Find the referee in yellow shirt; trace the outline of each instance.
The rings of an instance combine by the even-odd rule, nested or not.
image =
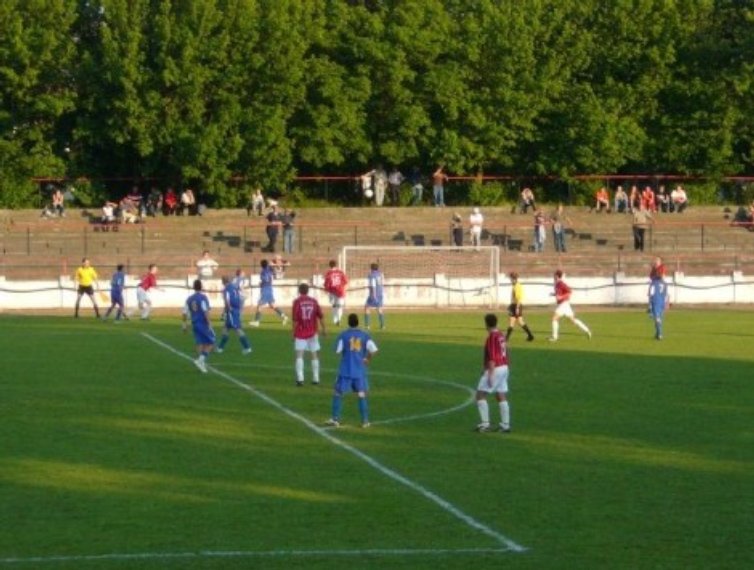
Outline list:
[[[512,271],[509,275],[512,287],[511,296],[511,302],[508,308],[509,320],[509,325],[506,332],[506,341],[509,339],[513,331],[514,325],[518,324],[527,334],[527,341],[533,341],[534,337],[528,326],[525,322],[523,316],[523,288],[518,279],[518,273]]]
[[[88,295],[92,302],[95,312],[97,318],[100,318],[99,309],[94,294],[94,285],[98,277],[95,269],[91,266],[88,258],[83,258],[81,266],[76,271],[75,276],[75,280],[78,286],[74,317],[79,319],[79,308],[81,299],[84,294]]]

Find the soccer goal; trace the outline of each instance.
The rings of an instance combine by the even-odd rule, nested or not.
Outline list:
[[[385,278],[385,301],[388,306],[406,306],[460,307],[483,306],[494,308],[499,306],[500,272],[500,248],[491,246],[473,247],[345,246],[340,255],[341,266],[349,279],[349,297],[355,297],[361,292],[366,299],[367,277],[373,263],[377,263]]]

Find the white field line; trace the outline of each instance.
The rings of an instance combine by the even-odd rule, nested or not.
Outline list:
[[[154,552],[132,553],[112,553],[97,555],[63,555],[43,557],[41,556],[24,558],[18,557],[0,558],[0,564],[4,565],[79,562],[157,560],[243,558],[256,559],[269,558],[343,557],[380,556],[386,557],[409,556],[437,556],[460,555],[498,554],[509,552],[509,548],[470,548],[468,549],[375,549],[353,550],[284,550],[262,551],[217,551],[205,550],[194,552],[182,552],[166,553]]]
[[[338,447],[360,459],[387,477],[413,490],[423,496],[463,522],[470,527],[492,538],[510,550],[516,552],[524,552],[526,548],[462,511],[457,507],[433,492],[384,465],[365,453],[332,435],[331,431],[318,426],[308,419],[285,406],[258,389],[235,378],[224,372],[208,365],[210,370],[225,380],[254,395],[284,414],[298,421],[315,433]],[[146,338],[185,360],[192,361],[192,357],[178,350],[166,343],[147,333],[140,333]]]
[[[448,386],[466,391],[469,395],[467,399],[460,404],[442,410],[408,416],[404,416],[374,421],[370,420],[371,425],[382,425],[398,423],[422,419],[426,419],[449,414],[469,406],[475,401],[475,390],[463,385],[447,381],[438,380],[433,378],[411,375],[397,374],[388,372],[376,371],[370,371],[369,376],[381,376],[393,378],[402,378],[411,380]],[[293,368],[289,366],[271,365],[259,364],[254,362],[252,367],[276,370],[285,370],[293,372]],[[248,368],[249,364],[233,363],[223,363],[221,367],[244,367]],[[338,371],[333,368],[322,367],[320,371],[334,373]]]

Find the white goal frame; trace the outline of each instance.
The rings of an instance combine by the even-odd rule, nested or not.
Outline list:
[[[344,246],[339,255],[339,265],[349,278],[349,298],[358,299],[361,295],[366,300],[366,281],[370,263],[378,263],[385,276],[386,305],[394,307],[481,307],[498,308],[500,304],[500,261],[501,249],[496,246],[464,247],[442,246]],[[426,272],[421,268],[427,264]]]

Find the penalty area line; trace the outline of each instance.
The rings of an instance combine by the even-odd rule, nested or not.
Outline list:
[[[173,552],[110,553],[95,555],[64,555],[0,558],[0,565],[79,562],[153,560],[244,558],[252,559],[271,558],[344,557],[379,556],[385,557],[408,556],[455,556],[489,554],[501,554],[509,552],[509,548],[460,548],[458,549],[375,549],[353,550],[284,550],[262,551],[220,551],[204,550],[193,552]]]
[[[208,365],[208,369],[228,382],[252,394],[282,413],[299,422],[321,437],[343,450],[360,459],[385,476],[399,483],[423,496],[470,527],[495,540],[512,552],[523,552],[527,550],[524,546],[518,544],[506,536],[462,511],[462,510],[420,484],[402,475],[396,471],[386,466],[357,448],[332,435],[331,431],[317,425],[313,422],[282,404],[257,388],[245,383],[214,367]],[[188,361],[192,362],[193,358],[148,333],[140,334],[155,344]]]

